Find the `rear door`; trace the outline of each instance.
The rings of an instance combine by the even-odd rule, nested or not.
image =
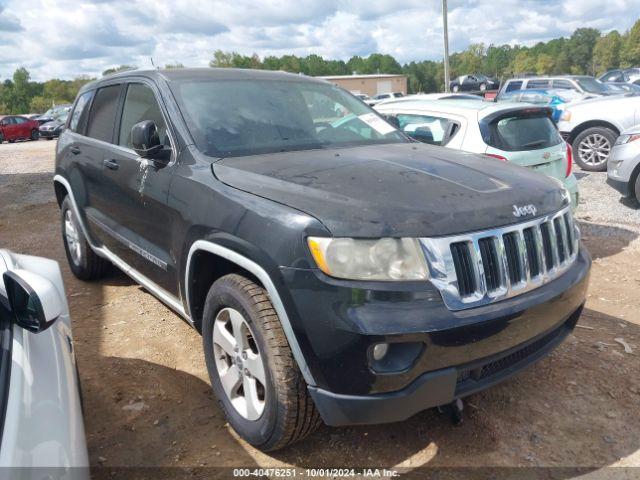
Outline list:
[[[176,154],[173,147],[172,135],[168,127],[159,91],[152,82],[140,79],[126,84],[123,91],[123,100],[118,116],[114,145],[107,148],[104,159],[103,182],[109,185],[110,205],[107,211],[111,233],[118,240],[117,255],[138,271],[171,293],[176,294],[177,274],[175,267],[176,261],[171,252],[171,217],[167,204],[168,193],[175,165]],[[141,158],[133,149],[131,141],[131,129],[136,124],[146,120],[155,122],[161,140],[173,158],[167,166]]]
[[[116,118],[123,84],[117,83],[100,87],[95,93],[90,108],[85,134],[82,138],[77,140],[77,150],[69,149],[73,152],[80,151],[77,155],[81,160],[78,164],[81,171],[81,178],[84,182],[83,188],[84,198],[84,209],[89,229],[93,238],[98,239],[100,243],[112,249],[119,245],[103,226],[112,227],[112,218],[115,206],[113,197],[115,190],[114,185],[110,183],[104,174],[105,169],[104,160],[109,156],[108,149],[112,147],[114,137]],[[72,188],[76,191],[76,186],[72,184]]]

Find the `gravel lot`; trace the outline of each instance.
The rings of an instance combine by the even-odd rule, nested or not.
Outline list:
[[[570,478],[582,473],[591,478],[637,478],[640,471],[621,468],[640,465],[640,253],[640,209],[620,200],[617,193],[604,184],[605,174],[586,174],[577,170],[582,198],[579,213],[585,242],[594,258],[589,298],[578,328],[552,355],[511,380],[467,399],[464,425],[455,427],[431,409],[399,424],[339,429],[323,427],[302,443],[275,454],[263,454],[238,439],[226,423],[211,394],[198,334],[137,285],[117,271],[100,283],[83,283],[72,277],[67,266],[60,237],[59,215],[52,188],[54,142],[42,141],[0,145],[0,245],[21,252],[51,257],[61,262],[74,324],[75,342],[84,393],[86,431],[94,474],[104,479],[134,476],[126,467],[178,467],[174,476],[230,478],[207,467],[386,467],[412,473],[415,478],[424,478],[424,467],[486,467],[494,470],[480,474],[477,470],[465,478],[531,478]],[[468,470],[448,470],[439,478],[458,478]],[[135,478],[158,478],[160,471],[142,473]],[[625,353],[619,339],[631,345],[632,353]],[[504,470],[497,467],[527,467],[527,470]],[[552,470],[535,470],[530,467],[556,467]]]

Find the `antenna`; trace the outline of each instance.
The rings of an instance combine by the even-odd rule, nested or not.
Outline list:
[[[152,66],[155,68],[156,68],[155,63],[154,65],[154,61],[152,57],[150,57],[150,61]]]

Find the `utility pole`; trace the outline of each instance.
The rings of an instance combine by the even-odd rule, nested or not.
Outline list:
[[[448,23],[447,19],[448,13],[447,4],[447,0],[442,0],[443,31],[444,37],[444,72],[445,92],[449,93],[450,89],[450,83],[449,60],[449,53],[448,30]]]

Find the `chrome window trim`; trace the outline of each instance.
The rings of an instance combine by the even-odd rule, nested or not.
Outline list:
[[[574,263],[579,251],[580,232],[573,218],[570,205],[556,212],[527,221],[494,229],[467,233],[446,237],[421,238],[420,242],[429,266],[431,283],[440,291],[446,306],[451,310],[456,311],[485,305],[522,294],[546,284],[562,275]],[[469,245],[477,288],[473,294],[463,297],[459,294],[458,285],[450,244],[465,242]],[[500,287],[488,292],[479,244],[479,240],[491,237],[496,244],[496,250],[498,254],[499,270],[502,280]],[[519,256],[526,280],[515,283],[510,281],[503,235],[513,232],[518,235]],[[524,240],[524,229],[533,228],[540,273],[532,278],[526,251],[526,244]],[[542,239],[541,226],[546,223],[549,228],[554,264],[551,269],[547,268]],[[555,218],[560,218],[560,233],[564,241],[565,260],[560,262],[554,222]],[[572,249],[569,248],[569,241],[564,222],[564,217],[567,213],[574,231]]]

